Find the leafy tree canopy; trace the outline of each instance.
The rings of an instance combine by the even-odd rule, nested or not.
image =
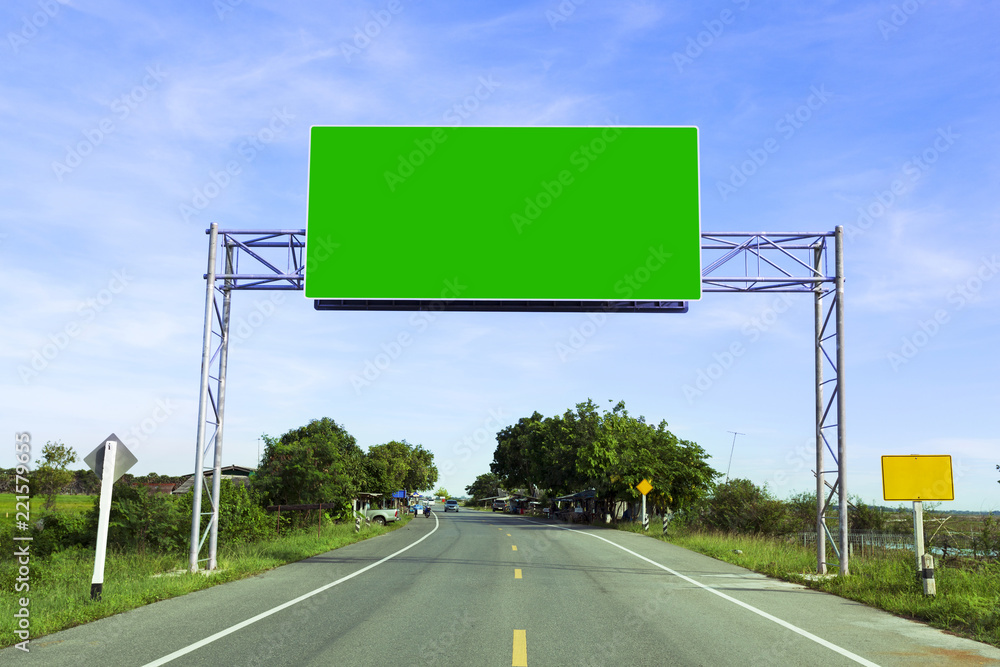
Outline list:
[[[45,508],[51,510],[55,504],[55,499],[60,490],[74,479],[74,473],[68,470],[68,466],[77,460],[77,456],[74,450],[60,442],[54,442],[48,441],[42,450],[42,457],[31,475],[32,483],[30,489],[31,495],[40,494],[46,497]]]
[[[474,501],[499,495],[500,489],[500,479],[495,473],[487,473],[478,476],[472,485],[466,487],[465,490],[472,497]]]
[[[266,445],[261,464],[254,479],[254,485],[261,493],[265,504],[302,504],[326,502],[340,502],[346,505],[358,490],[359,482],[363,484],[364,456],[354,438],[340,425],[327,417],[287,432],[279,438],[263,436]]]
[[[622,401],[602,413],[590,399],[559,416],[545,418],[536,412],[499,432],[491,470],[505,488],[543,489],[557,495],[593,488],[603,500],[636,499],[641,495],[633,487],[645,478],[654,485],[648,499],[656,505],[677,509],[686,507],[707,493],[718,473],[707,464],[708,454],[695,443],[678,438],[668,430],[665,420],[655,427],[646,423],[644,417],[631,417]]]

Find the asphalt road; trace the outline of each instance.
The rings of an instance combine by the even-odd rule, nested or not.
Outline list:
[[[461,665],[603,666],[608,665],[965,665],[1000,664],[1000,649],[960,638],[840,598],[776,580],[639,535],[532,520],[517,516],[466,511],[417,518],[403,529],[240,581],[226,584],[34,640],[29,654],[11,648],[0,651],[0,664],[57,666],[180,665],[312,666]],[[114,594],[109,581],[104,594]]]

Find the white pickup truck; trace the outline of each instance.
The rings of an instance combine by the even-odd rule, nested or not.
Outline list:
[[[399,511],[395,509],[386,509],[370,508],[364,512],[367,520],[380,525],[385,525],[390,522],[397,521],[399,518]]]

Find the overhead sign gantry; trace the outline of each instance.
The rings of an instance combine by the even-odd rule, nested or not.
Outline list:
[[[535,128],[313,127],[310,164],[308,245],[306,230],[219,230],[214,222],[210,229],[198,433],[194,473],[205,481],[195,486],[189,566],[196,571],[205,539],[209,540],[208,569],[215,569],[231,294],[236,290],[303,290],[319,310],[381,310],[683,312],[704,293],[795,292],[813,294],[816,404],[817,571],[826,573],[826,536],[831,538],[842,574],[848,574],[848,547],[843,326],[843,228],[830,232],[700,232],[696,128],[635,127]],[[825,522],[834,493],[838,494],[839,539],[834,539]],[[214,461],[211,490],[202,472],[208,456]],[[208,494],[211,512],[201,512],[202,486]],[[829,496],[825,476],[837,474]],[[220,271],[217,249],[223,249]],[[210,516],[202,531],[202,515]]]

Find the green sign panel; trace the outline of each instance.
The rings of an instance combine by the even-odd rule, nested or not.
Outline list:
[[[697,300],[701,295],[698,135],[695,127],[337,127],[313,127],[311,131],[306,249],[305,297],[318,299],[465,300]]]

